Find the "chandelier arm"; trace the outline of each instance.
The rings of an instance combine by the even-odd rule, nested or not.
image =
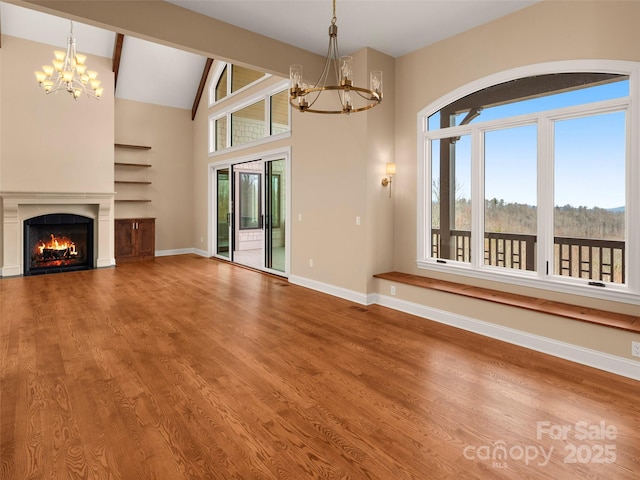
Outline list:
[[[331,60],[332,42],[330,38],[329,44],[327,50],[327,55],[323,69],[321,74],[314,86],[315,89],[320,85],[324,84],[326,82],[331,65]]]
[[[339,51],[337,40],[337,31],[336,36],[332,38],[333,42],[333,62],[335,78],[336,82],[335,85],[340,85],[341,80],[341,76],[339,66],[339,60],[340,56]],[[338,94],[338,96],[341,106],[343,109],[346,107],[346,103],[344,99],[344,94]]]
[[[371,101],[375,100],[379,102],[380,102],[380,96],[374,91],[373,90],[356,87],[352,87],[351,90],[353,90],[362,98],[366,100]]]
[[[348,111],[351,113],[355,113],[367,110],[376,106],[381,102],[381,97],[375,92],[361,87],[349,86],[351,87],[339,86],[325,86],[321,87],[316,87],[303,90],[304,94],[305,95],[318,92],[318,97],[321,92],[333,90],[342,91],[354,91],[358,93],[362,92],[371,95],[371,98],[367,99],[370,103],[362,107],[356,108],[352,108]],[[290,102],[292,106],[301,111],[314,113],[333,114],[346,113],[344,105],[342,110],[320,110],[311,108],[313,103],[309,104],[308,107],[302,108]]]
[[[308,107],[312,107],[318,99],[322,90],[319,89],[319,86],[325,84],[330,70],[332,41],[331,37],[329,43],[327,50],[327,57],[321,74],[314,86],[314,90],[308,89],[303,89],[303,92],[306,92],[305,96],[313,91],[317,91],[317,94],[313,100],[309,102]]]

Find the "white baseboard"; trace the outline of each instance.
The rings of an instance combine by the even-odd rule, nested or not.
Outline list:
[[[383,295],[376,294],[375,303],[386,307],[459,328],[557,357],[619,375],[640,381],[640,362],[631,360],[533,334],[479,320],[445,311]]]
[[[294,275],[290,275],[288,279],[290,283],[305,287],[354,302],[364,305],[370,304],[368,296],[362,293],[340,287]]]
[[[375,293],[369,295],[302,277],[291,275],[288,282],[364,305],[376,304],[407,313],[429,320],[455,327],[553,356],[629,378],[640,381],[640,362],[635,361],[552,339],[472,318],[433,308],[423,305]]]
[[[116,265],[115,258],[106,258],[102,259],[97,259],[96,264],[96,268],[108,268],[112,267]]]
[[[209,256],[208,252],[199,249],[191,248],[183,248],[183,249],[155,250],[155,256],[158,257],[177,255],[191,254],[195,254],[206,257],[210,257]]]
[[[3,267],[1,270],[1,277],[7,277],[20,276],[21,274],[21,267],[19,266],[11,266],[9,267]]]

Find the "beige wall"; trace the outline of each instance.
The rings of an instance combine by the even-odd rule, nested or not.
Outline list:
[[[116,178],[123,180],[133,180],[152,181],[151,185],[134,185],[116,184],[116,200],[122,198],[150,198],[150,203],[115,203],[115,218],[156,217],[156,251],[193,248],[193,163],[194,151],[193,136],[194,128],[192,123],[190,110],[149,104],[127,100],[115,99],[115,143],[152,146],[150,150],[116,149],[116,161],[152,164],[151,168],[116,167]]]
[[[43,44],[3,35],[2,40],[2,61],[0,70],[1,98],[0,120],[2,127],[0,131],[0,154],[1,162],[0,191],[83,192],[113,193],[113,97],[107,94],[99,100],[83,97],[75,101],[65,92],[48,95],[37,85],[33,72],[50,63],[53,57],[53,47]],[[109,59],[88,55],[87,64],[96,71],[107,92],[113,92],[113,76]]]
[[[367,249],[365,279],[366,283],[365,293],[375,292],[373,274],[394,270],[393,249],[395,233],[395,221],[394,208],[397,197],[402,193],[398,191],[394,177],[390,186],[383,187],[381,183],[386,174],[386,163],[395,163],[395,123],[394,118],[396,103],[395,62],[393,58],[371,49],[367,49],[367,60],[365,72],[383,70],[383,102],[367,115],[366,167],[367,189],[366,195],[367,213],[366,235]]]
[[[640,3],[611,1],[589,2],[545,1],[452,38],[397,59],[396,77],[398,94],[396,116],[396,133],[397,191],[403,192],[395,197],[396,227],[394,249],[394,265],[400,271],[445,279],[637,315],[638,306],[562,294],[420,270],[416,266],[417,164],[416,122],[419,111],[445,94],[477,79],[512,68],[538,63],[576,59],[610,59],[640,61],[640,31],[635,23],[640,16]],[[631,359],[630,341],[640,341],[640,335],[563,319],[446,294],[419,290],[399,285],[397,296],[402,299],[444,309],[451,312]],[[390,283],[382,281],[377,285],[380,293],[388,295]]]
[[[211,68],[204,92],[202,96],[193,123],[193,146],[192,187],[192,202],[193,222],[191,242],[192,246],[202,252],[207,252],[210,247],[209,234],[210,229],[208,220],[209,212],[209,195],[208,191],[209,179],[208,165],[211,160],[208,155],[208,88],[214,71],[215,61]],[[212,216],[216,212],[211,212]]]
[[[2,108],[3,104],[2,97],[3,99],[2,91],[3,83],[2,79],[3,51],[1,47],[4,37],[0,35],[0,140],[1,142],[2,122]],[[0,265],[4,265],[4,242],[3,238],[4,234],[4,214],[2,209],[0,209]],[[2,150],[0,147],[0,185],[2,185],[2,167],[3,161]],[[1,192],[1,186],[0,189]]]

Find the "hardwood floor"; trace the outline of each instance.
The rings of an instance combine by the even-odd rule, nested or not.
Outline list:
[[[0,280],[0,479],[443,479],[636,479],[640,468],[640,383],[377,306],[365,307],[286,283],[280,279],[209,259],[188,255],[122,265],[113,269]]]

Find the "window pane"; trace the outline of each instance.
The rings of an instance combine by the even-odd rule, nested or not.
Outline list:
[[[231,114],[232,132],[232,137],[231,142],[232,146],[240,145],[262,139],[265,135],[265,100],[260,101]]]
[[[260,228],[261,205],[260,200],[260,174],[256,173],[240,173],[239,209],[240,213],[240,229],[256,229]]]
[[[215,151],[219,151],[223,149],[227,148],[226,142],[227,130],[227,117],[223,117],[216,120],[215,123],[216,136],[215,139],[216,140],[215,147]]]
[[[431,235],[432,257],[467,262],[471,261],[471,139],[469,134],[464,136],[431,141],[432,183],[432,216]]]
[[[629,96],[629,77],[624,75],[596,73],[562,73],[523,78],[495,85],[473,93],[455,101],[429,117],[427,128],[431,130],[504,118],[606,100]]]
[[[270,135],[276,135],[289,131],[289,92],[286,90],[275,95],[271,96],[271,116]]]
[[[554,171],[554,245],[553,274],[571,276],[600,281],[625,283],[624,253],[625,249],[625,192],[626,126],[625,111],[558,121],[555,122]]]
[[[535,270],[535,251],[537,224],[537,128],[535,124],[518,127],[485,132],[485,160],[484,253],[484,264],[515,269]]]
[[[236,65],[232,65],[232,86],[231,91],[232,93],[250,84],[263,77],[264,73]]]
[[[217,182],[217,194],[216,198],[217,206],[217,213],[216,217],[217,223],[217,232],[216,253],[222,256],[229,258],[229,242],[230,212],[229,168],[216,170]]]
[[[217,101],[223,98],[227,95],[227,67],[225,66],[220,77],[216,86],[215,93],[215,100]]]

